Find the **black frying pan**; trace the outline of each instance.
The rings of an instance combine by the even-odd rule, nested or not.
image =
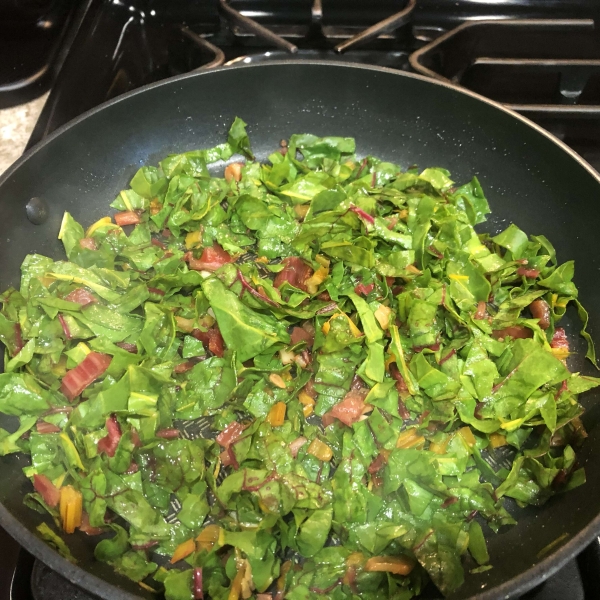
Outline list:
[[[531,234],[543,233],[553,241],[561,261],[576,259],[576,283],[590,314],[591,333],[600,332],[600,258],[596,248],[600,240],[600,177],[566,146],[525,119],[471,93],[416,76],[384,69],[333,63],[292,62],[232,68],[180,77],[138,90],[95,109],[54,133],[20,160],[0,180],[0,288],[18,284],[20,262],[29,251],[60,257],[64,255],[57,234],[64,209],[85,224],[106,215],[110,203],[142,163],[154,163],[166,154],[222,143],[229,125],[236,114],[247,121],[255,154],[261,161],[293,132],[355,136],[359,154],[373,154],[402,165],[441,166],[448,168],[459,183],[478,175],[494,212],[486,229],[497,232],[512,221]],[[600,464],[595,457],[600,453],[600,406],[592,392],[586,396],[584,421],[590,435],[579,455],[589,477],[586,485],[556,498],[540,509],[519,511],[519,524],[507,532],[488,538],[493,569],[480,575],[467,575],[465,584],[452,598],[492,599],[522,593],[554,572],[592,540],[600,530]],[[23,505],[22,498],[32,488],[21,471],[26,459],[13,455],[0,460],[0,524],[33,554],[77,584],[106,599],[117,600],[146,596],[140,588],[93,559],[94,540],[79,533],[66,537],[79,566],[71,565],[32,533],[43,518]],[[43,199],[50,209],[44,225],[33,225],[26,216],[26,204],[34,197]],[[579,354],[571,359],[571,370],[591,371],[583,360],[582,345],[576,346]],[[544,558],[539,553],[559,537],[559,541]]]

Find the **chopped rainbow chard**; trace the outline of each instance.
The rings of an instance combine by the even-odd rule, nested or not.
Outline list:
[[[483,572],[491,563],[480,522],[494,530],[515,523],[504,502],[538,506],[586,481],[574,450],[585,437],[578,395],[600,384],[600,379],[568,371],[570,344],[561,320],[570,303],[581,317],[588,358],[595,364],[594,346],[586,330],[587,314],[579,303],[572,262],[557,264],[555,250],[544,236],[528,236],[514,224],[493,237],[475,231],[490,210],[477,178],[458,187],[442,168],[407,168],[370,156],[358,159],[353,138],[294,135],[262,165],[254,160],[244,122],[236,118],[225,144],[168,156],[156,166],[143,166],[111,204],[116,213],[84,228],[66,213],[60,230],[66,261],[30,254],[22,265],[21,291],[10,289],[1,296],[0,339],[5,344],[5,372],[0,375],[0,411],[20,420],[15,432],[0,430],[0,454],[30,453],[32,463],[23,470],[32,482],[32,497],[50,513],[49,521],[99,537],[95,555],[121,575],[163,592],[167,600],[261,598],[316,600],[325,596],[338,600],[418,597],[428,578],[447,596],[463,582],[463,558]],[[223,177],[212,176],[206,166],[236,155],[246,158],[222,167]],[[510,470],[484,459],[509,449]],[[47,539],[58,539],[48,524],[41,530]]]

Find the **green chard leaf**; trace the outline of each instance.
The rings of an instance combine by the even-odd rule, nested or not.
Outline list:
[[[246,122],[236,117],[221,145],[172,154],[137,170],[109,206],[140,216],[135,227],[119,227],[108,217],[86,226],[65,212],[58,235],[67,258],[30,254],[22,262],[20,290],[10,288],[0,295],[0,341],[4,346],[4,372],[0,374],[0,455],[24,465],[24,503],[55,522],[57,533],[44,521],[37,533],[71,561],[81,532],[63,536],[81,498],[82,517],[99,530],[94,556],[120,574],[169,600],[226,599],[274,594],[290,600],[415,599],[431,581],[442,595],[456,597],[464,580],[495,566],[486,545],[499,528],[515,525],[513,505],[535,507],[586,482],[576,451],[587,437],[579,396],[600,386],[600,378],[573,371],[568,349],[574,307],[579,317],[587,358],[596,366],[593,332],[576,286],[573,260],[560,265],[555,247],[543,235],[529,236],[513,223],[495,236],[477,231],[491,210],[478,178],[455,184],[444,167],[408,168],[371,156],[357,157],[354,138],[304,133],[292,135],[261,164],[254,157]],[[404,563],[407,575],[365,568],[368,563]],[[548,324],[538,315],[548,304]]]

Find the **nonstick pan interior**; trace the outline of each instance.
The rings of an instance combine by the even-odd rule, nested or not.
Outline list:
[[[590,333],[600,333],[600,260],[596,249],[600,236],[600,183],[596,174],[564,146],[525,120],[469,93],[419,77],[360,65],[293,62],[231,68],[164,81],[101,106],[58,131],[16,164],[0,181],[0,287],[18,286],[20,264],[27,253],[36,252],[62,258],[62,246],[56,238],[63,212],[68,209],[79,222],[90,223],[109,213],[109,204],[142,164],[155,162],[167,154],[221,143],[235,115],[248,122],[251,141],[258,160],[265,160],[282,139],[298,131],[356,137],[359,155],[372,154],[401,165],[442,166],[450,170],[455,181],[464,182],[477,174],[487,195],[494,215],[484,228],[495,233],[513,221],[530,234],[544,234],[555,244],[560,261],[576,259],[576,281],[584,304],[590,311]],[[489,535],[492,570],[478,575],[467,575],[465,584],[452,598],[496,598],[528,589],[562,565],[600,531],[600,465],[595,457],[600,451],[598,394],[588,393],[582,402],[588,408],[583,420],[590,434],[579,456],[589,479],[584,486],[555,498],[539,510],[518,511],[519,524],[500,535]],[[75,582],[106,599],[145,597],[146,593],[93,558],[94,539],[77,534],[66,539],[79,565],[70,565],[31,533],[43,517],[23,506],[22,498],[31,488],[21,471],[26,458],[13,455],[0,459],[0,524],[37,556]],[[26,205],[34,196],[48,204],[48,221],[34,226],[26,217]],[[570,369],[594,374],[583,358],[583,345],[578,343]],[[559,541],[545,557],[539,553],[559,537]]]

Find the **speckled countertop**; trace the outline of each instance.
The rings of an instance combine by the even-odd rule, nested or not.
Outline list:
[[[0,174],[6,170],[22,153],[33,129],[46,100],[47,94],[41,97],[28,103],[14,107],[0,110]]]

